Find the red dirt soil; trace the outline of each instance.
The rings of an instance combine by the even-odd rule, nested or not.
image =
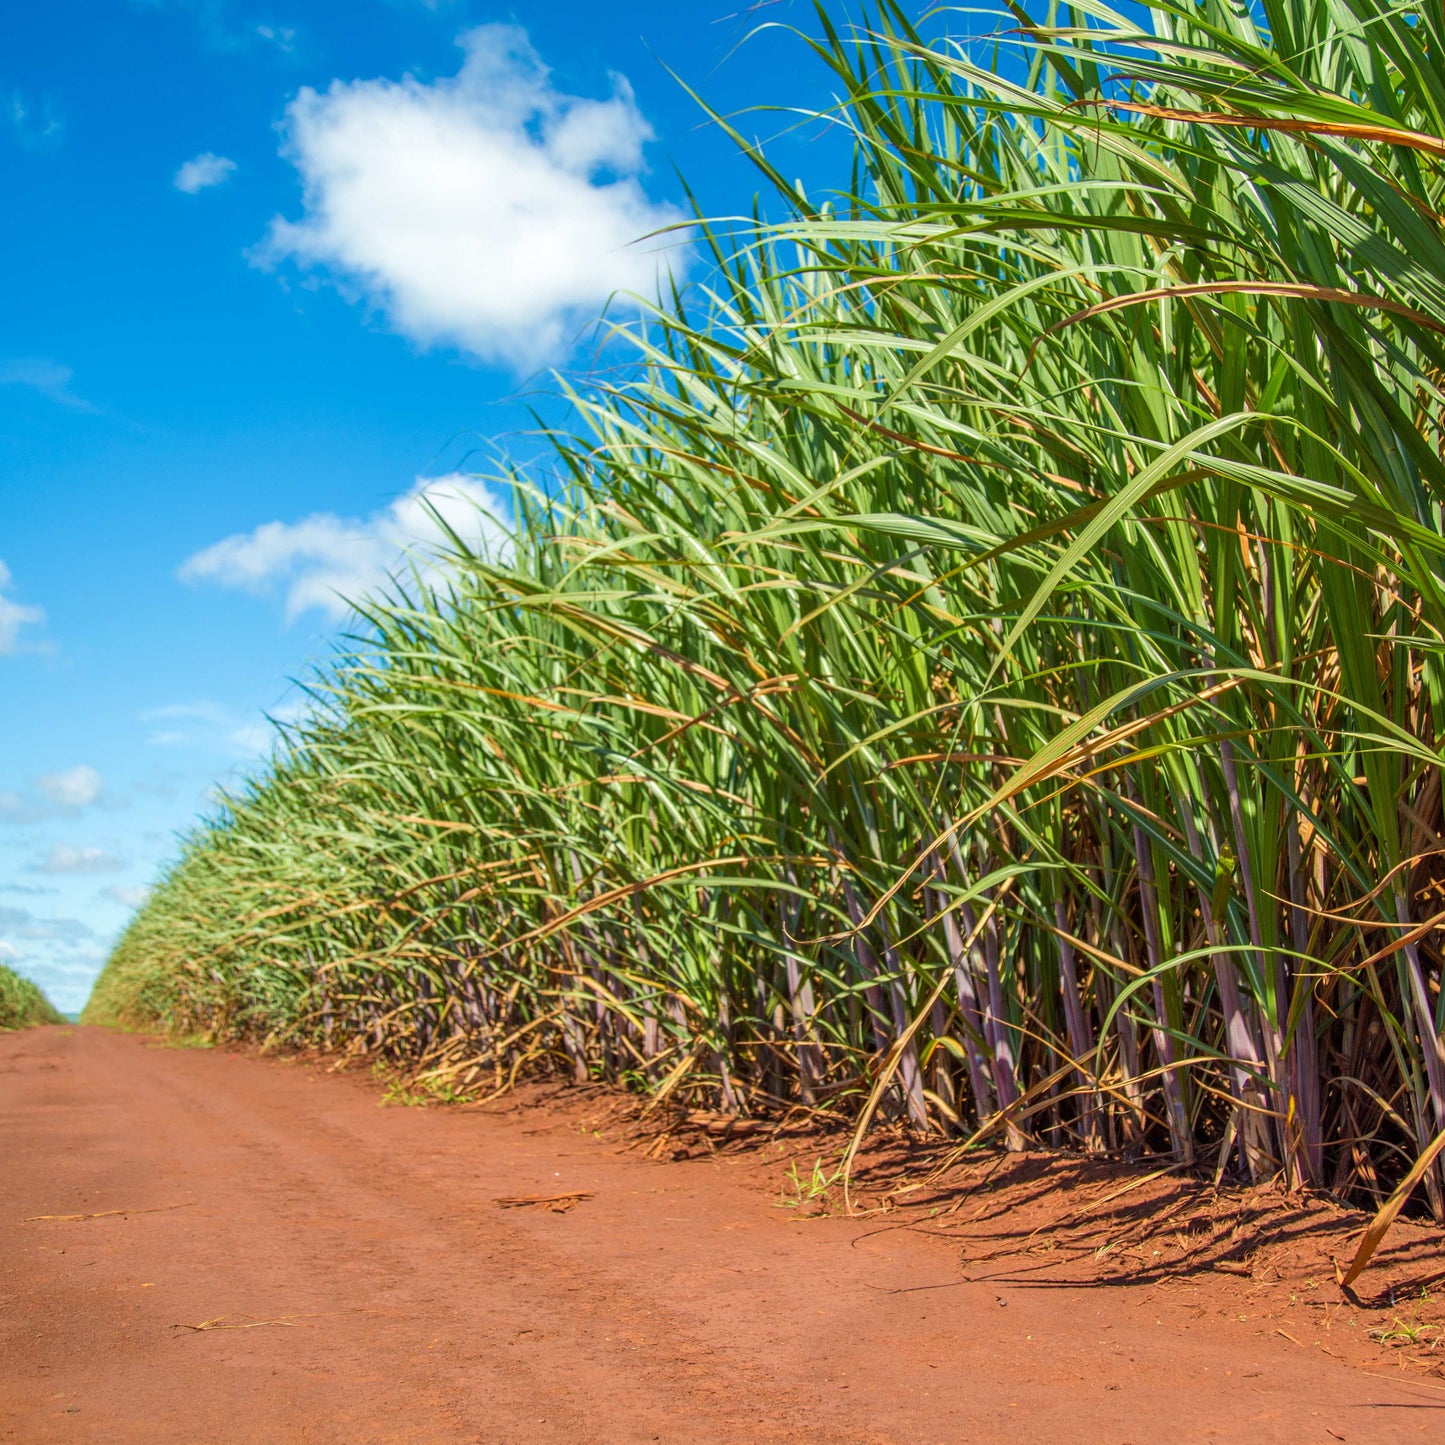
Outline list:
[[[1438,1235],[1408,1225],[1369,1284],[1368,1307],[1346,1304],[1323,1267],[1359,1224],[1327,1206],[1282,1205],[1082,1163],[996,1157],[894,1199],[892,1212],[851,1219],[779,1207],[781,1162],[758,1147],[660,1163],[586,1128],[583,1103],[456,1109],[380,1108],[376,1085],[308,1063],[172,1047],[97,1030],[54,1028],[0,1036],[0,1439],[23,1442],[608,1442],[967,1442],[1420,1441],[1445,1436],[1445,1390],[1418,1300],[1422,1283],[1445,1268]],[[499,1197],[588,1195],[557,1207],[501,1207]],[[1399,1350],[1372,1341],[1399,1328]]]

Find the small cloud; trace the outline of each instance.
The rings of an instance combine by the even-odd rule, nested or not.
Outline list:
[[[241,52],[263,43],[289,55],[294,50],[298,32],[291,27],[272,23],[257,23],[234,13],[238,7],[229,0],[131,0],[138,8],[188,13],[194,18],[203,42],[208,49],[223,52]]]
[[[35,871],[51,874],[72,875],[86,875],[121,871],[127,866],[125,861],[98,848],[90,847],[76,847],[62,844],[54,846],[43,862],[33,865]]]
[[[45,955],[38,954],[27,957],[23,966],[24,973],[41,987],[57,1008],[64,1012],[77,1013],[82,1009],[109,951],[104,944],[63,950],[47,949]]]
[[[339,620],[347,614],[350,603],[374,594],[411,563],[426,580],[435,580],[443,570],[437,559],[450,545],[449,529],[470,546],[493,557],[504,554],[510,542],[503,521],[511,511],[497,494],[475,479],[455,475],[438,479],[420,479],[411,491],[365,519],[344,519],[332,514],[318,514],[294,523],[273,522],[220,541],[190,557],[177,574],[186,582],[208,582],[261,594],[278,586],[285,591],[288,621],[313,608]]]
[[[95,804],[116,805],[107,796],[99,772],[87,765],[78,765],[67,770],[44,774],[34,780],[32,789],[24,792],[11,789],[0,790],[0,820],[12,824],[29,825],[60,815],[74,816]]]
[[[261,754],[276,737],[276,729],[271,723],[263,719],[234,729],[227,735],[227,741],[240,752]]]
[[[13,586],[12,575],[4,562],[0,560],[0,655],[10,655],[20,651],[20,632],[22,627],[41,624],[45,619],[45,611],[38,606],[17,604],[5,595]],[[4,811],[3,799],[9,795],[0,793],[0,811]]]
[[[37,780],[38,789],[56,807],[77,812],[96,802],[102,794],[102,781],[98,772],[90,766],[80,765],[65,771],[42,775]]]
[[[26,910],[0,907],[0,935],[13,945],[16,938],[24,942],[55,942],[76,945],[94,937],[93,930],[78,919],[37,918]]]
[[[224,183],[236,169],[236,164],[232,159],[209,152],[205,152],[182,164],[176,173],[173,182],[176,189],[191,195]]]
[[[556,89],[524,29],[493,23],[464,32],[457,41],[466,56],[458,74],[427,84],[415,78],[335,81],[323,92],[304,86],[287,110],[286,152],[304,184],[301,219],[276,218],[253,260],[266,268],[287,261],[329,277],[346,296],[366,299],[418,344],[454,346],[479,357],[528,369],[564,351],[570,335],[595,316],[616,292],[651,292],[670,267],[659,248],[638,240],[684,219],[676,209],[651,201],[640,184],[645,144],[654,137],[624,77],[612,76],[612,95],[599,101]]]
[[[147,739],[147,745],[154,747],[208,746],[238,724],[227,709],[214,702],[201,702],[173,704],[146,710],[139,714],[139,720],[154,727]]]
[[[0,385],[22,386],[36,392],[57,404],[73,410],[94,414],[100,410],[95,405],[75,394],[69,385],[73,377],[72,369],[56,362],[37,358],[15,358],[0,364]]]
[[[195,747],[249,761],[269,748],[277,736],[276,723],[287,724],[296,722],[308,711],[308,704],[285,701],[258,718],[210,701],[199,701],[165,706],[144,711],[139,716],[141,722],[164,725],[153,730],[147,739],[148,746],[166,748]],[[155,792],[160,796],[174,796],[175,789],[161,794],[154,784],[144,788],[137,784],[137,790]]]
[[[284,53],[289,54],[295,51],[298,31],[293,27],[270,24],[256,24],[253,28],[253,32],[256,37],[272,45]]]
[[[12,943],[0,939],[0,963],[13,964],[23,960],[27,955]]]
[[[128,908],[134,909],[140,907],[149,897],[151,890],[148,886],[112,885],[103,890],[104,896]]]
[[[12,90],[4,96],[3,113],[20,145],[30,151],[54,151],[63,142],[65,125],[63,118],[57,114],[50,99],[42,99],[37,106],[20,90]]]

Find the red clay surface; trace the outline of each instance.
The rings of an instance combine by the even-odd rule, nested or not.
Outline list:
[[[1445,1381],[1368,1342],[1366,1329],[1393,1315],[1348,1310],[1331,1283],[1275,1281],[1253,1253],[1237,1275],[1170,1273],[1147,1232],[1119,1245],[1146,1260],[1134,1285],[1050,1283],[1070,1271],[1031,1256],[1056,1250],[1078,1270],[1077,1192],[1053,1210],[1055,1231],[1014,1241],[1015,1269],[986,1264],[1000,1237],[1000,1195],[965,1193],[970,1208],[928,1222],[956,1231],[946,1245],[892,1216],[816,1218],[778,1207],[778,1165],[724,1156],[656,1163],[578,1128],[577,1111],[379,1108],[376,1087],[302,1063],[173,1048],[94,1030],[48,1029],[0,1037],[0,1439],[24,1442],[411,1442],[658,1441],[967,1442],[1414,1441],[1445,1438]],[[498,1197],[591,1193],[567,1211],[499,1207]],[[1174,1224],[1182,1261],[1194,1240],[1233,1238],[1197,1219]]]

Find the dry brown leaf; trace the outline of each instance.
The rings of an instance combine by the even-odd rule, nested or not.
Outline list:
[[[1412,1168],[1381,1207],[1363,1233],[1355,1254],[1347,1270],[1342,1273],[1336,1269],[1338,1283],[1342,1289],[1348,1289],[1368,1264],[1371,1258],[1406,1202],[1437,1156],[1445,1151],[1445,1130],[1442,1130],[1421,1154]]]

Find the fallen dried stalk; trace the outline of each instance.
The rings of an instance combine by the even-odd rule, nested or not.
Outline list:
[[[283,1318],[255,1321],[244,1321],[233,1315],[226,1315],[196,1324],[177,1322],[171,1328],[202,1332],[225,1329],[245,1330],[269,1326],[284,1327],[295,1327],[295,1321],[290,1318]]]
[[[188,1201],[183,1203],[134,1209],[121,1208],[85,1213],[61,1214],[45,1214],[25,1217],[23,1222],[77,1222],[100,1218],[157,1212],[164,1212],[192,1206],[199,1201]]]
[[[593,1191],[573,1191],[552,1195],[514,1196],[497,1197],[493,1202],[503,1208],[513,1208],[555,1206],[569,1208],[577,1203],[594,1197]]]
[[[1355,1254],[1347,1270],[1342,1273],[1337,1269],[1337,1279],[1341,1289],[1348,1289],[1367,1265],[1406,1202],[1437,1156],[1445,1151],[1445,1130],[1442,1130],[1418,1158],[1414,1165],[1376,1214],[1363,1233]]]

